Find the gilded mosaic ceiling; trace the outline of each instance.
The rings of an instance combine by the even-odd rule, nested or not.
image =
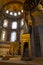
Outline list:
[[[9,10],[9,11],[18,11],[19,10],[20,11],[20,10],[23,10],[23,4],[24,4],[25,0],[0,0],[0,8],[2,8],[3,7],[4,10]],[[35,5],[33,3],[29,4],[29,1],[28,4],[29,4],[29,6],[26,5],[25,9],[26,8],[26,10],[34,8]],[[38,0],[35,1],[38,1]],[[27,1],[27,0],[26,0]],[[34,1],[34,0],[33,0]],[[32,5],[33,5],[33,6]],[[41,8],[41,7],[40,8]]]
[[[22,8],[24,7],[20,4],[16,3],[11,3],[9,4],[4,7],[3,8],[3,9],[11,11],[16,11],[24,9]]]
[[[4,6],[2,5],[9,4],[5,6],[4,9],[7,10],[7,9],[11,11],[18,10],[22,10],[23,8],[23,6],[22,6],[25,0],[15,0],[17,1],[13,0],[0,0],[0,8],[2,8]],[[9,3],[10,1],[10,5]],[[16,2],[16,3],[15,4],[15,2]]]

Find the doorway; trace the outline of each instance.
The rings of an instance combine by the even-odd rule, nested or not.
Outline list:
[[[28,49],[28,42],[24,42],[24,45],[23,56],[28,57],[29,54]]]

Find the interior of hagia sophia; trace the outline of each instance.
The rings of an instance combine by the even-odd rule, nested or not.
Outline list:
[[[31,4],[31,0],[30,0],[30,4],[28,1],[29,0],[0,0],[0,56],[9,55],[14,55],[12,56],[16,55],[20,56],[19,55],[23,57],[25,56],[28,57],[43,57],[43,4],[42,0],[38,1],[40,0],[36,0],[39,2],[37,3],[38,2],[34,3],[32,2]]]

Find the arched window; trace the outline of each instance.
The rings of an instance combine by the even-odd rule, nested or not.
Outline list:
[[[16,41],[16,32],[15,31],[11,33],[11,37],[10,41],[12,42]]]
[[[2,30],[1,39],[2,41],[6,41],[6,31],[4,30]]]
[[[8,25],[8,20],[6,19],[4,19],[3,27],[7,27]]]
[[[13,22],[12,23],[12,29],[17,29],[17,22],[15,21]]]

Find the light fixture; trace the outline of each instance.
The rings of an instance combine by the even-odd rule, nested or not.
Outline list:
[[[6,11],[7,15],[9,12],[7,9]]]
[[[23,10],[20,11],[23,13]]]
[[[17,16],[17,13],[15,11],[14,16]]]
[[[21,12],[18,12],[18,15],[21,15]]]

